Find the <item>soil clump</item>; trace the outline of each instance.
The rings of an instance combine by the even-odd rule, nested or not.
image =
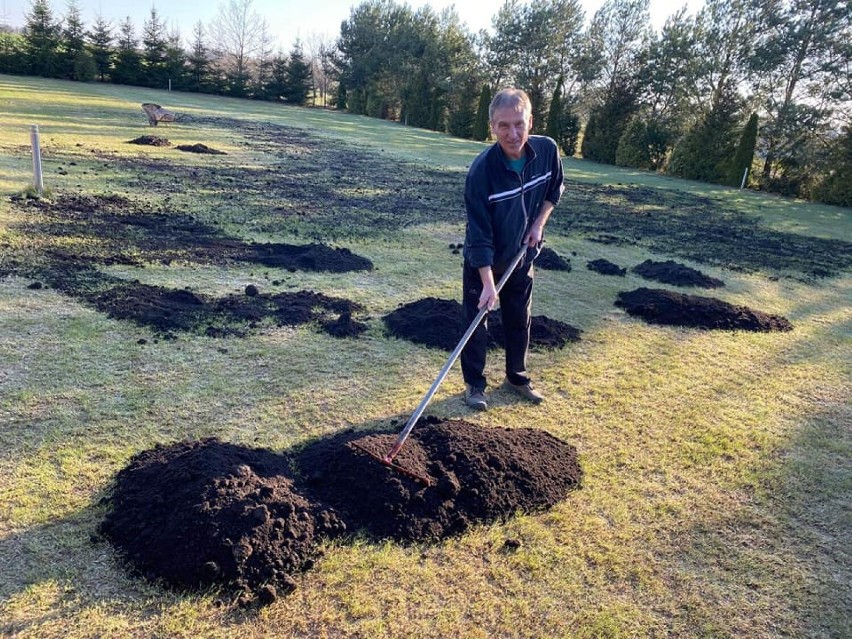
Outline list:
[[[467,327],[463,325],[462,305],[458,301],[428,297],[401,306],[394,311],[384,316],[383,320],[389,335],[429,347],[436,348],[450,352],[454,349]],[[561,321],[543,316],[532,316],[531,321],[531,337],[530,346],[535,349],[562,348],[566,343],[579,341],[581,331]],[[504,341],[504,333],[500,312],[494,312],[486,316],[487,328],[489,336],[489,348],[503,347]]]
[[[226,155],[226,152],[209,147],[202,143],[197,143],[192,145],[179,145],[175,148],[181,151],[199,154]]]
[[[630,269],[643,278],[673,285],[706,288],[717,288],[724,287],[724,281],[709,276],[697,270],[671,260],[660,262],[654,261],[649,259]]]
[[[627,269],[619,266],[605,259],[601,258],[587,262],[587,267],[588,269],[604,275],[619,276],[623,277],[626,275]]]
[[[570,272],[572,268],[570,261],[566,259],[553,250],[548,247],[543,247],[540,253],[534,262],[535,266],[543,269],[550,270]]]
[[[158,136],[148,135],[144,135],[131,140],[127,143],[141,145],[148,145],[158,147],[164,147],[171,146],[171,142],[167,139]]]
[[[326,539],[348,538],[359,530],[376,540],[388,538],[404,543],[432,542],[465,532],[470,526],[506,520],[517,512],[533,513],[552,507],[581,485],[582,473],[574,447],[538,429],[483,428],[460,420],[447,421],[425,416],[396,459],[401,465],[436,479],[431,487],[390,469],[350,445],[353,440],[384,454],[397,435],[348,431],[285,454],[235,445],[212,439],[163,445],[136,455],[116,476],[105,501],[110,507],[99,529],[132,571],[171,586],[191,589],[218,586],[233,594],[247,593],[241,603],[268,603],[296,588],[295,575],[312,567]]]
[[[671,325],[704,329],[727,330],[740,330],[760,332],[781,332],[793,330],[792,324],[784,317],[753,310],[745,306],[736,306],[719,299],[685,294],[661,289],[651,289],[642,287],[633,291],[619,293],[615,305],[625,309],[629,315],[639,317],[652,324]]]

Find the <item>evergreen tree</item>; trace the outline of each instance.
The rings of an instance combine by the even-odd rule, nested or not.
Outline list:
[[[636,117],[631,120],[621,137],[617,149],[615,163],[619,166],[642,169],[649,169],[651,165],[651,160],[648,137],[648,128],[645,122],[640,118]]]
[[[669,173],[683,178],[718,183],[722,181],[727,172],[736,147],[736,136],[735,132],[742,102],[730,81],[718,96],[715,107],[691,129],[674,148],[668,169]]]
[[[746,169],[751,170],[756,144],[758,128],[758,117],[757,113],[752,113],[745,127],[742,132],[735,154],[730,163],[728,170],[724,179],[724,183],[730,186],[739,187],[742,183]]]
[[[559,137],[560,119],[563,110],[562,99],[562,95],[564,79],[561,74],[556,83],[556,87],[551,98],[545,130],[545,134],[555,140]]]
[[[190,53],[187,60],[188,66],[187,72],[188,74],[187,87],[190,91],[203,92],[208,92],[211,88],[211,82],[209,77],[211,65],[210,60],[210,55],[206,46],[204,30],[202,23],[200,21],[196,23],[193,32],[193,41]]]
[[[0,73],[21,74],[27,72],[22,62],[24,57],[25,41],[22,35],[0,27]]]
[[[91,70],[91,55],[85,51],[85,29],[76,0],[70,0],[68,4],[68,10],[64,20],[64,26],[61,31],[61,46],[63,53],[60,57],[62,67],[60,71],[61,77],[67,79],[89,81],[93,78],[94,74]],[[87,77],[77,77],[78,71]]]
[[[852,207],[852,127],[846,127],[842,135],[834,142],[831,157],[831,169],[829,174],[815,190],[815,199],[824,203],[848,207]]]
[[[573,157],[576,147],[576,143],[580,128],[579,119],[573,112],[568,101],[564,100],[562,95],[564,79],[561,75],[557,81],[556,88],[551,99],[545,134],[555,140],[563,153],[569,157]]]
[[[270,76],[266,89],[269,99],[275,101],[282,100],[287,88],[287,80],[288,60],[286,56],[279,51],[272,59],[271,63]]]
[[[451,110],[447,125],[448,132],[452,135],[467,139],[471,139],[476,115],[476,105],[478,97],[478,92],[475,78],[469,78],[464,89],[457,91],[453,99],[454,108]]]
[[[90,82],[96,79],[97,75],[97,67],[93,56],[88,50],[84,49],[78,53],[74,60],[73,73],[74,79],[81,82]]]
[[[88,36],[90,50],[92,54],[96,69],[97,75],[101,81],[104,81],[106,76],[110,71],[113,53],[113,42],[112,29],[109,22],[99,15],[96,19],[93,27]]]
[[[26,16],[26,21],[24,29],[24,37],[25,41],[24,56],[26,63],[26,72],[32,75],[47,77],[54,77],[58,74],[60,61],[58,52],[61,36],[61,27],[54,17],[48,0],[33,0],[30,11]]]
[[[491,90],[488,84],[484,84],[482,87],[472,132],[472,139],[479,141],[484,141],[488,139],[490,131],[488,110],[492,98],[491,94]]]
[[[149,18],[144,22],[142,39],[143,51],[142,56],[145,82],[147,86],[157,88],[166,88],[168,79],[166,68],[166,58],[167,42],[164,23],[162,22],[155,6],[151,7]]]
[[[164,63],[164,73],[166,78],[172,89],[179,90],[185,90],[188,86],[188,73],[187,69],[188,63],[187,55],[182,46],[180,33],[175,29],[168,37],[166,43]]]
[[[119,26],[119,34],[116,58],[112,75],[112,81],[119,84],[138,85],[143,79],[142,58],[137,49],[138,45],[133,24],[128,16]]]
[[[592,108],[582,145],[582,153],[584,158],[603,163],[614,164],[616,160],[616,154],[620,138],[637,108],[637,90],[629,81],[615,83],[606,96],[602,104]]]
[[[312,87],[312,75],[310,65],[306,60],[302,50],[301,42],[297,40],[293,47],[288,58],[285,74],[285,84],[282,96],[289,103],[300,105],[305,105]]]

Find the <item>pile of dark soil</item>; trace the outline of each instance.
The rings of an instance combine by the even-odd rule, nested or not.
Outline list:
[[[543,247],[539,255],[534,262],[536,266],[543,269],[570,272],[572,269],[570,262],[553,250],[547,247]]]
[[[178,145],[175,149],[182,151],[200,154],[226,155],[226,152],[209,147],[206,145],[201,143],[197,143],[192,145]]]
[[[634,272],[644,278],[678,286],[689,286],[705,288],[719,288],[724,286],[724,282],[718,279],[709,276],[697,270],[671,260],[657,262],[649,259],[631,269]]]
[[[455,301],[429,297],[403,305],[383,318],[388,334],[403,339],[432,348],[437,348],[451,353],[467,328],[463,323],[462,305]],[[562,348],[566,343],[580,340],[580,330],[560,321],[543,316],[533,316],[531,320],[531,349]],[[504,335],[500,312],[492,312],[486,318],[489,337],[489,348],[503,347]]]
[[[115,319],[132,321],[138,325],[148,327],[164,335],[170,335],[175,332],[199,332],[212,337],[243,336],[250,328],[256,328],[264,321],[280,326],[294,326],[315,322],[326,332],[336,337],[355,337],[367,329],[366,324],[352,320],[352,313],[362,308],[357,303],[341,298],[335,298],[311,291],[286,292],[274,294],[262,294],[249,287],[244,295],[231,295],[221,298],[213,298],[186,290],[170,289],[133,282],[126,282],[86,296],[86,300],[100,311]]]
[[[366,270],[372,270],[373,266],[372,262],[368,259],[353,253],[348,248],[333,248],[322,244],[314,243],[303,245],[295,245],[276,243],[261,244],[251,243],[243,253],[235,256],[236,260],[263,264],[270,267],[281,268],[293,271],[298,270],[324,272],[344,272]]]
[[[106,500],[111,507],[99,529],[134,571],[180,588],[219,586],[264,604],[295,588],[294,574],[312,567],[323,540],[343,537],[361,531],[376,539],[390,538],[403,543],[431,542],[462,533],[472,525],[505,520],[517,512],[537,512],[551,507],[580,485],[582,474],[574,447],[536,429],[483,428],[466,422],[423,418],[396,459],[402,466],[436,479],[430,487],[390,469],[350,445],[354,441],[385,454],[396,435],[347,432],[312,444],[296,453],[286,455],[224,443],[213,439],[162,446],[138,454],[117,476]]]
[[[761,332],[789,331],[793,329],[792,324],[784,317],[771,315],[742,306],[736,306],[718,299],[684,294],[660,289],[639,288],[633,291],[619,293],[615,305],[624,308],[629,315],[640,317],[652,324],[672,325],[707,329],[730,330],[741,330]]]
[[[625,276],[628,269],[619,266],[603,258],[587,262],[587,267],[588,269],[604,275]]]
[[[151,135],[145,135],[128,141],[129,144],[146,145],[161,147],[171,146],[171,142],[164,138]]]

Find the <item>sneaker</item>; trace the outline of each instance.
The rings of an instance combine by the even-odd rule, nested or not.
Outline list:
[[[530,383],[519,385],[513,384],[507,378],[504,382],[504,387],[511,390],[516,394],[528,401],[534,404],[539,404],[544,401],[544,397],[541,393],[534,389]]]
[[[464,400],[466,405],[469,407],[479,411],[483,411],[487,410],[487,403],[484,390],[472,387],[468,387],[466,391]]]

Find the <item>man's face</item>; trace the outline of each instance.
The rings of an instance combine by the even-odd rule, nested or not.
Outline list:
[[[522,156],[523,148],[529,137],[532,121],[532,114],[510,107],[505,107],[495,110],[491,123],[491,129],[506,156],[510,159],[517,160]]]

